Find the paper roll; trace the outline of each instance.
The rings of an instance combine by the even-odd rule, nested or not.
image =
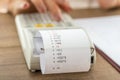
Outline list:
[[[89,70],[91,66],[91,54],[90,45],[91,45],[87,35],[86,34],[84,30],[80,29],[67,29],[65,30],[42,30],[36,33],[36,37],[41,37],[43,41],[43,47],[42,45],[44,52],[42,53],[40,52],[41,46],[40,46],[36,46],[40,48],[36,48],[39,50],[37,50],[40,55],[40,63],[42,74],[46,74],[61,73],[79,72],[84,72],[89,71]],[[35,42],[37,43],[35,44],[39,45],[37,44],[41,45],[41,39],[39,42],[39,40]]]

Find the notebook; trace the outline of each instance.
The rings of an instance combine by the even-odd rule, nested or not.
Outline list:
[[[116,15],[116,16],[98,17],[94,18],[85,18],[77,19],[75,20],[75,24],[80,25],[84,28],[86,29],[90,36],[96,46],[99,53],[108,61],[120,72],[120,15]]]

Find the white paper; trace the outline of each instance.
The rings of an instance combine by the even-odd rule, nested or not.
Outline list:
[[[98,18],[93,18],[77,19],[75,22],[75,24],[79,25],[85,28],[89,34],[91,38],[91,40],[92,38],[96,46],[106,53],[106,55],[107,55],[120,66],[120,16],[118,15],[115,16],[102,17]]]
[[[42,30],[38,32],[41,36],[43,40],[44,49],[44,53],[40,54],[40,63],[42,74],[46,74],[61,73],[78,72],[84,72],[89,71],[89,70],[91,66],[91,54],[90,47],[91,45],[87,35],[86,34],[82,29],[69,29],[67,30]]]

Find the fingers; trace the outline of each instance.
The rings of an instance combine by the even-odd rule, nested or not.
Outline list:
[[[98,0],[100,4],[101,7],[105,9],[113,8],[118,6],[118,0]]]
[[[54,19],[58,21],[61,20],[62,16],[61,15],[61,6],[62,8],[63,9],[68,12],[71,10],[71,9],[67,0],[31,0],[31,1],[34,5],[38,11],[38,12],[43,13],[47,11],[48,9],[52,15]]]
[[[47,11],[47,9],[44,2],[42,1],[44,0],[31,0],[34,5],[39,12],[42,13]]]
[[[25,0],[10,0],[8,8],[10,12],[14,15],[16,15],[20,13],[22,11],[27,10],[30,6],[30,4]]]
[[[70,8],[69,1],[67,0],[54,0],[58,3],[56,4],[59,4],[62,8],[63,9],[68,12],[71,11],[71,6]]]
[[[43,13],[47,11],[48,9],[52,15],[54,19],[58,21],[61,20],[62,16],[61,15],[61,10],[60,6],[66,11],[70,11],[70,9],[69,4],[67,0],[31,0],[34,5],[40,13]]]
[[[10,2],[8,3],[10,3],[8,7],[9,8],[9,12],[10,12],[14,15],[18,14],[22,12],[24,12],[32,8],[31,7],[31,6],[33,4],[38,11],[38,12],[43,13],[47,11],[48,9],[50,11],[53,16],[54,19],[58,21],[61,20],[62,16],[61,15],[61,10],[60,5],[65,11],[69,11],[70,9],[69,4],[67,0],[9,0]],[[31,1],[32,3],[31,5]]]
[[[51,13],[53,15],[54,19],[58,21],[61,20],[62,16],[61,15],[61,10],[58,5],[57,5],[55,1],[51,0],[44,0],[46,5],[48,9]]]

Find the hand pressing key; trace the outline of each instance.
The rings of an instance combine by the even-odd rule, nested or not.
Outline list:
[[[1,0],[0,3],[0,12],[5,13],[9,12],[13,14],[14,15],[18,15],[16,14],[22,13],[27,11],[28,12],[32,10],[36,10],[41,13],[44,13],[48,11],[52,13],[50,14],[53,15],[54,19],[57,20],[61,20],[61,10],[63,10],[67,12],[69,12],[71,9],[69,4],[69,0]],[[98,0],[99,3],[102,8],[107,9],[113,8],[116,7],[120,7],[120,0]]]
[[[61,10],[63,10],[67,12],[69,12],[71,9],[69,5],[69,2],[66,0],[2,0],[0,3],[4,2],[2,3],[4,4],[0,4],[1,5],[5,4],[3,5],[5,6],[4,9],[0,9],[1,11],[0,12],[7,13],[5,12],[9,12],[13,14],[14,15],[16,15],[23,12],[30,11],[31,11],[34,6],[34,10],[35,9],[40,13],[44,13],[48,11],[49,11],[54,18],[56,20],[60,20],[61,18]]]

